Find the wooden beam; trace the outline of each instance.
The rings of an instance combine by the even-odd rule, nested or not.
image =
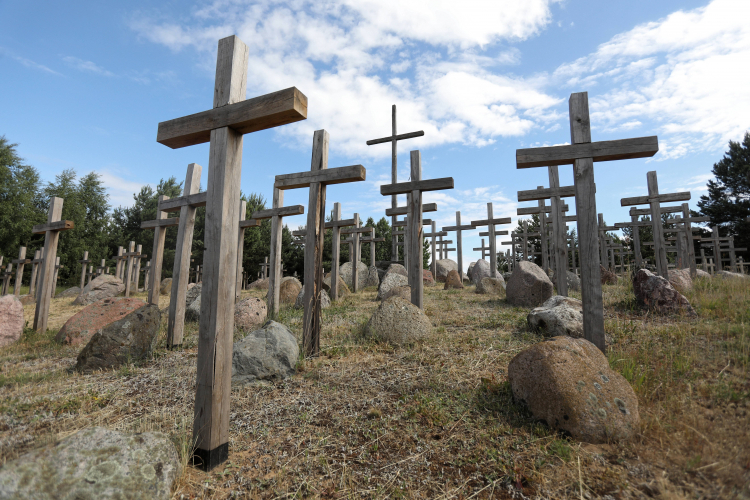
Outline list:
[[[165,212],[170,212],[181,211],[181,207],[188,206],[195,208],[205,206],[207,203],[207,192],[203,191],[181,196],[176,198],[168,199],[158,206],[158,210]]]
[[[385,210],[386,216],[397,216],[406,215],[408,212],[408,207],[404,206],[403,207],[399,207],[388,209]],[[427,204],[423,204],[423,213],[430,212],[434,212],[438,210],[436,203],[429,203]]]
[[[414,138],[424,136],[424,131],[419,131],[415,132],[380,138],[372,140],[369,140],[365,143],[368,145],[372,145],[389,142]]]
[[[366,180],[366,169],[361,165],[348,166],[314,171],[277,175],[275,179],[274,187],[282,190],[291,189],[304,188],[316,183],[322,183],[327,185],[362,181]]]
[[[59,221],[50,222],[33,226],[32,231],[33,234],[43,234],[49,231],[53,231],[55,232],[60,231],[69,230],[74,228],[74,221],[66,220],[57,220]]]
[[[689,201],[691,198],[691,192],[676,192],[678,193],[660,194],[654,197],[648,196],[644,196],[625,198],[621,198],[621,206],[628,206],[649,204],[653,202],[662,203],[666,203],[682,201]]]
[[[257,220],[270,219],[276,216],[282,217],[300,215],[304,214],[304,206],[300,205],[293,205],[295,206],[281,207],[257,211],[252,214],[252,218]]]
[[[591,158],[595,162],[651,157],[658,153],[658,140],[656,136],[627,139],[584,143],[569,145],[538,148],[517,149],[516,154],[517,168],[525,168],[572,164],[578,159]]]
[[[411,192],[418,191],[422,192],[447,189],[454,189],[454,180],[451,176],[444,178],[430,179],[422,181],[413,181],[394,184],[381,185],[380,189],[381,195],[390,195],[407,194]]]
[[[174,218],[158,219],[147,221],[143,221],[140,227],[141,229],[158,228],[164,228],[179,225],[180,220],[178,216]]]
[[[561,198],[564,197],[575,197],[575,186],[563,186],[563,187],[518,191],[518,202],[529,201],[533,201],[555,197]]]

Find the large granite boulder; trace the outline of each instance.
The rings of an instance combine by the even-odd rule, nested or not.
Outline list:
[[[76,370],[86,372],[116,367],[122,364],[146,359],[150,357],[156,344],[161,318],[161,312],[156,304],[148,304],[107,325],[95,332],[87,344],[79,354],[77,358]]]
[[[749,279],[748,275],[722,270],[724,271],[718,271],[714,276],[719,277],[725,279]]]
[[[433,278],[431,271],[427,270],[423,270],[423,286],[431,287],[436,285],[434,284],[436,284],[434,279]]]
[[[20,299],[13,294],[0,296],[0,346],[8,345],[17,341],[22,336],[24,325],[24,314],[23,305]]]
[[[506,299],[508,303],[515,306],[530,307],[535,307],[542,304],[553,295],[553,285],[546,273],[540,267],[533,263],[528,261],[519,261],[515,267],[506,285]]]
[[[125,291],[125,284],[119,279],[111,275],[104,274],[95,278],[87,285],[83,288],[83,294],[77,297],[72,304],[83,305],[88,305],[103,299],[114,297]]]
[[[79,295],[81,291],[81,287],[71,287],[73,288],[69,288],[62,292],[56,295],[56,298],[71,297],[73,297]]]
[[[437,260],[435,264],[436,266],[436,276],[435,278],[437,282],[444,283],[448,276],[449,272],[453,270],[458,271],[458,264],[454,261],[450,259],[443,259],[441,260]]]
[[[364,332],[365,337],[398,345],[410,344],[428,335],[431,330],[431,323],[422,310],[400,297],[392,296],[382,302],[370,319],[365,327]]]
[[[358,290],[364,289],[368,280],[369,274],[369,270],[368,266],[361,262],[357,262]],[[353,289],[352,276],[352,262],[347,262],[340,266],[339,274],[351,291]]]
[[[394,263],[390,264],[386,271],[386,275],[392,273],[400,274],[401,275],[408,278],[408,273],[406,269],[403,265],[397,263]]]
[[[613,285],[617,284],[617,275],[613,272],[607,269],[600,265],[601,284],[605,285]]]
[[[468,278],[470,282],[471,281],[471,277],[472,271],[476,263],[474,262],[470,262],[468,268],[467,267],[466,278]]]
[[[348,287],[339,274],[337,284],[338,282],[337,293],[339,299],[345,297],[351,293]],[[330,299],[331,291],[331,273],[327,273],[323,281],[322,287],[324,291],[328,294]]]
[[[65,344],[75,345],[86,344],[95,333],[107,325],[122,318],[147,304],[142,300],[133,298],[113,297],[90,304],[70,318],[59,331],[55,337],[56,341]]]
[[[239,383],[246,383],[261,380],[278,381],[294,375],[299,357],[299,347],[295,336],[285,325],[269,320],[259,329],[252,332],[233,345],[232,368],[232,382]]]
[[[687,299],[676,290],[667,280],[660,276],[656,275],[645,269],[640,269],[636,274],[633,281],[633,288],[638,304],[651,310],[659,313],[666,314],[683,312],[692,316],[697,315]]]
[[[380,281],[378,273],[378,268],[375,266],[370,266],[368,269],[368,277],[366,282],[365,287],[375,287],[379,286]]]
[[[302,286],[298,279],[291,277],[286,277],[282,279],[280,287],[280,304],[294,304],[299,293],[302,288]]]
[[[325,309],[329,308],[331,304],[331,300],[327,292],[323,289],[321,292],[321,308]],[[304,293],[305,289],[304,284],[301,290],[296,299],[294,307],[300,309],[304,308]]]
[[[581,338],[558,336],[534,345],[515,356],[508,365],[508,376],[515,399],[526,404],[536,419],[546,422],[550,427],[568,432],[577,440],[595,444],[629,439],[639,431],[639,415],[636,395],[624,377],[610,369],[607,358],[591,343]]]
[[[405,286],[409,286],[407,277],[397,273],[387,273],[384,278],[380,285],[378,292],[377,298],[382,300],[384,296],[388,293],[390,289],[397,287]]]
[[[451,270],[448,274],[445,280],[444,290],[455,289],[463,289],[464,287],[460,276],[456,270]]]
[[[477,285],[481,282],[482,278],[491,277],[491,268],[490,263],[483,259],[481,259],[476,262],[469,269],[469,277],[473,285]]]
[[[486,277],[482,279],[476,287],[475,293],[480,294],[499,295],[504,294],[506,286],[505,280],[499,274],[497,278]]]
[[[689,269],[670,269],[668,271],[669,283],[677,290],[681,293],[685,293],[692,290],[693,284]]]
[[[533,309],[527,317],[527,321],[530,328],[535,331],[538,331],[547,337],[562,336],[567,336],[575,338],[583,338],[583,325],[582,302],[576,299],[562,296],[554,296],[549,299],[541,306]]]
[[[72,499],[120,500],[131,499],[170,499],[172,486],[181,473],[181,464],[179,455],[169,436],[159,432],[127,433],[100,427],[88,427],[60,441],[29,452],[14,460],[7,462],[0,471],[0,498],[11,499],[37,499],[41,500]]]
[[[269,288],[269,279],[267,278],[261,278],[257,280],[256,280],[249,285],[248,287],[249,289],[253,289],[268,290]]]
[[[266,320],[267,312],[267,305],[265,301],[260,299],[251,297],[240,301],[236,304],[234,318],[235,328],[244,330],[249,332],[263,324]]]
[[[169,295],[171,294],[172,282],[172,278],[167,278],[163,279],[160,285],[160,295]]]
[[[401,286],[392,288],[386,292],[382,300],[386,300],[393,296],[397,296],[407,301],[407,302],[411,302],[411,287],[407,285],[408,286]]]

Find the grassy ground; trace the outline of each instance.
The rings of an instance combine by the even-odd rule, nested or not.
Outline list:
[[[541,339],[526,328],[526,309],[510,307],[502,298],[475,294],[473,286],[459,292],[427,287],[424,308],[434,327],[429,338],[407,349],[363,341],[359,333],[378,304],[374,288],[352,295],[324,312],[321,357],[300,361],[298,375],[280,384],[233,387],[229,461],[208,474],[186,466],[173,498],[488,498],[750,498],[750,378],[750,282],[700,281],[687,296],[700,315],[696,318],[655,316],[636,309],[628,283],[604,287],[610,365],[629,379],[639,398],[642,427],[639,437],[624,444],[590,445],[576,442],[540,423],[512,399],[505,374],[513,355]],[[187,325],[185,350],[173,353],[165,349],[166,316],[153,360],[103,373],[81,375],[71,371],[78,349],[56,345],[51,339],[64,321],[81,308],[69,305],[72,299],[54,299],[48,334],[25,333],[19,344],[0,349],[0,456],[4,460],[93,424],[131,431],[159,430],[171,435],[186,463],[190,452],[195,376],[197,324]],[[283,308],[280,320],[301,335],[301,311]],[[25,309],[27,319],[33,318],[33,304]],[[252,291],[243,294],[262,297],[262,292]],[[163,296],[160,306],[165,309],[169,299]]]

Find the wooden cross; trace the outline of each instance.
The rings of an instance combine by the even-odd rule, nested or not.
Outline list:
[[[54,298],[56,294],[57,285],[59,270],[60,269],[64,268],[64,266],[60,264],[60,257],[56,256],[54,271],[53,277],[53,281],[52,298]]]
[[[667,256],[666,252],[663,248],[665,244],[664,239],[663,226],[661,218],[661,203],[679,201],[686,201],[691,199],[690,192],[684,192],[665,194],[659,194],[657,175],[656,171],[649,171],[647,174],[648,190],[648,196],[625,198],[621,199],[621,206],[631,206],[636,205],[649,204],[651,213],[652,229],[654,237],[654,248],[657,273],[668,280]]]
[[[430,220],[431,232],[422,234],[424,238],[431,238],[431,261],[430,268],[433,278],[436,279],[437,277],[436,270],[437,272],[436,263],[436,238],[446,236],[447,232],[443,231],[439,232],[436,229],[436,222]],[[423,220],[423,226],[425,221]]]
[[[396,216],[401,215],[406,215],[408,211],[408,206],[402,206],[389,209],[386,209],[386,215],[393,216],[392,221],[392,228],[401,227],[406,227],[406,216],[403,221],[398,221]],[[393,246],[397,250],[398,246],[404,246],[408,240],[409,236],[406,230],[403,231],[392,232],[392,237],[393,235],[396,242]],[[436,212],[438,208],[436,203],[429,203],[427,204],[423,204],[423,214],[427,212]],[[398,252],[392,255],[392,262],[398,261]],[[408,260],[405,252],[404,255],[404,267],[408,267]],[[403,235],[403,242],[398,242],[398,235]],[[426,223],[427,219],[423,219],[423,225],[429,225],[432,223]],[[393,255],[397,256],[394,260]]]
[[[144,291],[148,291],[149,289],[149,280],[151,265],[151,261],[149,260],[146,265],[143,269],[144,273],[144,288],[143,286]],[[98,271],[99,267],[98,269],[97,267],[97,273]]]
[[[408,216],[405,216],[403,221],[399,221],[395,224],[394,228],[402,227],[405,229],[402,231],[393,231],[392,234],[397,236],[402,234],[404,237],[403,242],[399,242],[398,245],[404,247],[405,249],[409,247],[408,221]],[[407,252],[404,249],[404,267],[408,269],[409,264]],[[432,226],[432,220],[423,218],[422,221],[422,226]],[[424,233],[422,238],[427,237]],[[437,205],[433,204],[428,204],[431,205]],[[407,195],[407,197],[411,195]]]
[[[246,200],[241,200],[240,205],[240,216],[238,242],[238,260],[237,264],[238,272],[237,278],[238,282],[236,286],[237,289],[235,299],[238,303],[240,299],[240,290],[245,288],[244,284],[245,282],[244,278],[240,275],[240,270],[244,276],[244,273],[242,263],[244,251],[244,240],[245,230],[248,228],[261,226],[261,221],[252,218],[246,220],[247,204]]]
[[[457,252],[457,262],[461,279],[462,283],[464,279],[462,244],[462,232],[466,230],[471,230],[476,229],[472,224],[461,225],[461,215],[460,211],[456,211],[456,225],[454,226],[442,227],[443,232],[455,231],[457,238],[456,248]]]
[[[304,283],[303,346],[306,356],[318,355],[320,348],[322,273],[322,263],[325,229],[325,209],[327,185],[362,181],[366,180],[366,171],[362,165],[358,165],[328,169],[328,157],[329,135],[325,130],[319,130],[314,132],[311,171],[277,176],[274,187],[283,190],[309,187],[309,195],[305,243]],[[353,267],[353,277],[356,276],[357,267]]]
[[[546,270],[546,269],[550,268],[550,264],[548,252],[547,232],[546,227],[548,222],[546,214],[552,211],[552,206],[547,206],[545,200],[546,199],[538,199],[538,207],[522,208],[517,209],[517,215],[530,215],[535,214],[539,215],[540,225],[541,255],[542,259],[542,268]],[[538,187],[537,189],[544,189],[543,185]],[[553,235],[554,233],[554,224],[553,226]]]
[[[677,217],[676,220],[684,224],[685,243],[686,257],[690,267],[691,277],[695,278],[697,275],[697,266],[694,246],[692,242],[692,231],[702,229],[692,227],[692,223],[710,222],[710,217],[691,217],[688,203],[684,203],[681,205],[682,211],[682,217]]]
[[[35,293],[37,289],[38,278],[40,273],[39,272],[40,266],[43,261],[44,247],[36,250],[34,255],[34,259],[31,261],[32,265],[32,269],[30,286],[29,293],[30,296],[35,297]]]
[[[54,276],[56,275],[56,268],[57,248],[61,231],[69,230],[74,228],[73,221],[61,220],[62,209],[64,200],[61,198],[51,197],[47,223],[34,226],[32,230],[33,234],[45,234],[44,254],[39,277],[39,286],[34,321],[34,330],[41,333],[46,332],[49,312],[50,302],[55,290]]]
[[[265,259],[265,263],[260,264],[260,266],[262,270],[262,278],[267,279],[268,277],[268,271],[269,267],[268,258],[266,255]]]
[[[14,286],[14,295],[19,296],[23,277],[23,272],[25,265],[30,263],[33,261],[30,259],[26,259],[26,246],[19,247],[19,254],[18,259],[11,261],[11,263],[16,264],[16,276]]]
[[[603,306],[600,272],[600,262],[598,249],[597,218],[593,162],[635,158],[650,157],[658,152],[658,140],[656,136],[642,138],[611,141],[591,142],[590,123],[587,92],[571,94],[569,102],[571,145],[517,150],[517,168],[523,168],[570,164],[574,164],[575,195],[581,266],[584,337],[605,352],[606,346],[604,331]]]
[[[354,216],[355,224],[351,227],[340,231],[341,234],[351,234],[352,236],[344,241],[349,243],[349,260],[352,265],[352,292],[355,293],[360,289],[357,270],[358,265],[361,261],[361,239],[360,235],[371,232],[369,227],[359,227],[360,223],[359,214],[355,212]]]
[[[115,270],[115,277],[124,281],[122,275],[124,270],[123,268],[123,264],[126,259],[123,255],[124,251],[124,247],[120,246],[118,248],[117,255],[115,259],[116,263]]]
[[[603,218],[603,214],[599,212],[598,216],[599,246],[601,254],[601,261],[606,264],[608,263],[607,267],[614,268],[614,252],[610,253],[608,244],[607,243],[607,231],[614,231],[620,229],[615,226],[606,226]]]
[[[135,242],[130,240],[128,247],[128,251],[122,254],[122,256],[125,260],[127,267],[123,266],[123,276],[125,283],[125,297],[129,297],[132,284],[132,276],[134,273],[135,268],[134,263],[134,257],[140,256],[140,252],[136,252]]]
[[[375,233],[375,228],[370,228],[370,235],[361,238],[361,243],[370,243],[370,267],[374,267],[376,264],[375,253],[376,255],[376,242],[386,242],[385,238],[376,238]]]
[[[421,309],[423,308],[423,261],[422,256],[423,252],[422,245],[423,234],[422,223],[422,193],[427,191],[453,189],[455,180],[451,177],[427,180],[422,180],[421,157],[419,150],[410,152],[411,168],[411,181],[380,186],[381,195],[388,195],[407,194],[407,203],[409,210],[407,217],[407,232],[409,236],[408,247],[405,246],[405,254],[408,258],[409,265],[407,270],[411,292],[412,303]]]
[[[576,262],[576,251],[575,236],[571,235],[567,237],[569,244],[569,252],[571,264],[572,272],[577,275],[578,273],[578,266]]]
[[[148,257],[142,253],[142,245],[138,244],[136,247],[136,253],[135,276],[135,288],[138,293],[140,280],[141,262],[144,259]]]
[[[490,247],[486,246],[485,247],[485,242],[483,238],[481,240],[481,247],[471,249],[474,251],[481,251],[481,258],[485,260],[485,257],[489,257],[490,251]],[[508,242],[503,242],[502,245],[509,244],[511,244]]]
[[[332,228],[332,259],[330,293],[330,298],[333,302],[338,300],[338,283],[340,268],[340,246],[341,240],[340,235],[341,228],[359,224],[358,215],[357,213],[353,219],[341,220],[341,204],[335,201],[332,213],[332,220],[326,224],[326,228]]]
[[[13,273],[12,274],[13,264],[9,263],[3,275],[3,281],[2,288],[0,292],[0,295],[5,295],[8,293],[9,287]]]
[[[232,346],[234,323],[238,225],[243,134],[270,128],[306,119],[308,99],[294,87],[251,99],[245,99],[247,75],[248,48],[237,36],[230,36],[219,41],[213,109],[158,124],[157,141],[172,148],[180,148],[210,141],[205,233],[204,274],[199,331],[197,383],[193,440],[195,448],[194,461],[207,471],[228,459],[228,442]]]
[[[153,263],[150,266],[148,303],[158,305],[159,301],[163,256],[166,233],[167,228],[171,226],[179,225],[181,218],[168,218],[168,213],[161,208],[170,198],[164,195],[160,195],[158,199],[156,219],[151,221],[145,221],[141,223],[141,229],[151,228],[155,230],[152,254]]]
[[[88,265],[91,261],[89,259],[89,251],[84,251],[83,259],[78,261],[82,266],[81,274],[80,287],[79,297],[82,297],[83,293],[83,290],[85,286],[86,270]]]
[[[397,132],[396,105],[392,104],[392,136],[367,141],[367,146],[371,145],[390,142],[392,146],[392,166],[391,171],[393,184],[397,184],[397,141],[424,136],[424,131],[419,131],[398,135]],[[392,262],[398,261],[398,238],[392,238],[391,247],[392,252],[391,257]],[[397,195],[391,195],[392,210],[399,208],[397,205]],[[407,212],[403,214],[391,214],[391,223],[393,227],[397,221],[396,215],[403,215]],[[389,215],[387,210],[385,215]]]
[[[457,250],[454,248],[449,248],[449,245],[453,243],[453,240],[442,240],[443,236],[447,236],[447,232],[441,230],[440,234],[440,238],[439,242],[440,248],[440,254],[441,260],[444,258],[449,259],[448,252]]]
[[[523,258],[525,260],[529,260],[530,255],[529,241],[528,241],[530,237],[534,237],[542,235],[540,233],[528,233],[528,221],[526,220],[521,221],[522,228],[521,237],[523,241],[523,248],[522,246]]]
[[[99,276],[103,274],[106,268],[106,261],[105,259],[101,259],[100,267],[99,265],[96,269],[96,273],[98,277]]]
[[[274,186],[273,197],[273,208],[254,212],[251,217],[255,220],[271,219],[270,265],[269,286],[267,297],[267,307],[269,319],[274,319],[278,317],[280,305],[280,291],[282,276],[282,267],[281,258],[283,227],[282,222],[282,217],[304,214],[304,207],[300,205],[285,207],[283,205],[284,191]]]
[[[488,219],[475,221],[471,221],[471,225],[477,227],[488,226],[489,238],[491,277],[497,278],[497,257],[495,231],[495,225],[500,224],[511,224],[511,218],[493,218],[493,203],[488,201],[487,206]]]

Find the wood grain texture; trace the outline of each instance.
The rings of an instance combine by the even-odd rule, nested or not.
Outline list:
[[[332,218],[332,262],[330,288],[332,301],[338,301],[338,282],[340,262],[340,226],[338,224],[341,218],[341,205],[339,202],[335,202],[333,207]],[[355,220],[351,218],[352,224],[356,224]]]
[[[37,280],[38,270],[41,262],[41,258],[43,254],[43,248],[35,251],[34,259],[32,262],[32,270],[30,284],[29,295],[35,297],[35,292],[37,288]],[[1,256],[0,258],[0,264],[2,263]]]
[[[281,207],[268,209],[254,212],[251,218],[258,220],[269,219],[277,216],[279,217],[292,216],[304,214],[304,206],[300,205],[293,205],[295,206]]]
[[[64,220],[59,220],[47,223],[33,226],[32,231],[33,234],[44,234],[50,231],[61,231],[73,229],[75,226],[74,221]]]
[[[189,271],[197,207],[190,204],[184,204],[180,209],[179,223],[177,236],[172,278],[172,282],[168,314],[167,349],[173,349],[183,344],[187,286],[189,282]],[[183,190],[183,200],[198,193],[202,172],[202,166],[196,163],[188,164]]]
[[[243,268],[244,242],[244,238],[246,227],[243,227],[242,222],[246,221],[247,203],[245,200],[240,200],[239,215],[239,225],[237,259],[237,269],[235,293],[235,303],[239,302],[241,298],[241,291],[243,288],[243,277],[244,273]]]
[[[528,215],[532,215],[542,213],[542,209],[539,207],[523,207],[517,209],[517,216]],[[545,206],[543,210],[544,213],[552,213],[553,211],[552,206]],[[569,211],[569,205],[562,203],[561,211],[565,212]],[[545,199],[551,199],[552,197],[548,198],[542,198]],[[542,189],[541,187],[537,189]]]
[[[424,131],[417,131],[403,134],[390,136],[377,139],[369,140],[365,143],[368,145],[373,145],[377,144],[414,138],[424,136]]]
[[[269,319],[277,319],[280,306],[280,287],[282,276],[282,266],[281,261],[283,226],[283,218],[279,215],[274,215],[271,220],[270,264],[269,285],[267,300],[267,307]],[[283,207],[284,197],[284,192],[275,187],[273,191],[272,205],[273,209],[279,209]]]
[[[454,189],[454,181],[452,177],[447,177],[445,178],[441,178],[417,181],[411,180],[413,181],[394,184],[381,185],[380,189],[381,195],[390,195],[407,194],[410,192],[418,191],[422,192],[449,189]]]
[[[422,186],[436,186],[440,185],[453,187],[453,178],[435,179],[438,183],[426,184],[430,181],[422,181],[421,153],[417,150],[410,152],[410,171],[412,182],[397,184],[390,186],[408,185],[412,186],[410,195],[408,199],[409,211],[407,219],[408,224],[407,229],[408,233],[406,242],[409,262],[407,270],[409,284],[411,288],[411,298],[414,305],[423,310],[423,255],[422,242],[423,238],[422,213]],[[381,194],[391,194],[383,192],[383,188],[388,186],[381,186]],[[447,189],[443,187],[438,189]],[[393,194],[400,194],[395,192]]]
[[[52,197],[49,205],[47,225],[49,228],[45,233],[45,237],[43,261],[40,266],[37,300],[34,316],[34,323],[33,327],[35,331],[42,333],[46,332],[50,305],[55,285],[53,278],[55,270],[55,264],[60,233],[60,229],[54,229],[53,223],[60,221],[64,201],[62,198]]]
[[[132,255],[135,251],[135,244],[134,240],[129,242],[128,255],[126,261],[127,268],[125,274],[125,297],[129,297],[132,284],[132,280],[131,276],[134,271],[134,264],[133,255]]]
[[[142,221],[140,228],[143,229],[153,229],[162,227],[163,228],[179,225],[180,221],[179,217],[172,218],[157,219],[149,221]]]
[[[11,262],[16,264],[16,272],[14,286],[14,295],[19,296],[20,292],[25,264],[32,262],[26,258],[27,247],[21,246],[19,249],[18,259]],[[84,259],[87,259],[88,253],[89,252],[85,252]],[[85,275],[85,271],[83,274]]]
[[[517,195],[519,202],[528,201],[533,201],[547,199],[554,197],[562,198],[563,197],[575,197],[575,186],[563,186],[563,187],[518,191]]]
[[[156,141],[173,149],[209,142],[211,131],[228,126],[241,135],[304,120],[307,116],[307,99],[295,86],[283,90],[175,119],[159,123]]]
[[[197,192],[179,197],[166,200],[163,204],[159,206],[159,210],[165,212],[172,212],[181,211],[182,207],[189,206],[194,208],[206,206],[207,200],[207,192]]]
[[[386,216],[398,216],[407,215],[408,211],[408,207],[406,206],[386,209]],[[437,212],[438,208],[436,203],[428,203],[423,205],[422,213],[430,212]]]
[[[252,228],[257,227],[261,227],[262,220],[251,219],[247,219],[245,220],[240,221],[239,226],[240,229]]]
[[[590,139],[586,142],[571,145],[521,149],[517,149],[516,154],[517,168],[528,168],[559,165],[573,164],[576,159],[591,158],[595,162],[651,157],[658,153],[658,141],[657,136],[597,142],[591,143]]]
[[[342,167],[306,172],[278,175],[276,176],[274,187],[284,190],[302,188],[308,187],[315,183],[322,183],[328,185],[353,182],[358,182],[366,180],[366,169],[361,165],[354,165]]]
[[[668,280],[668,262],[665,248],[666,244],[664,240],[663,226],[661,218],[661,214],[660,199],[663,197],[659,195],[658,182],[656,171],[647,171],[648,196],[651,212],[652,230],[655,246],[655,261],[658,274]]]
[[[678,192],[676,193],[660,194],[644,196],[624,198],[621,199],[621,206],[628,206],[650,204],[653,202],[660,203],[665,203],[683,201],[687,201],[691,199],[691,192]]]

